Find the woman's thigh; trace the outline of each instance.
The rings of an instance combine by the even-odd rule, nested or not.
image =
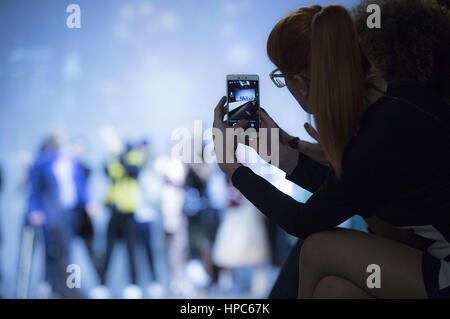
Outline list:
[[[422,272],[422,255],[421,251],[398,242],[363,232],[346,229],[336,229],[330,231],[320,232],[312,235],[307,238],[302,249],[300,260],[300,296],[310,297],[314,289],[321,279],[328,276],[336,276],[348,280],[372,296],[379,298],[427,298]],[[372,272],[368,272],[368,265],[378,265],[380,270],[380,288],[368,288],[367,281]]]

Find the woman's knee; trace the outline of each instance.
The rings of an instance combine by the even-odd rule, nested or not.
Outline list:
[[[345,294],[344,289],[346,288],[341,285],[341,281],[337,277],[333,276],[326,276],[319,281],[315,288],[313,292],[312,299],[336,299],[344,297]]]
[[[373,298],[373,297],[349,281],[339,277],[335,276],[326,276],[319,281],[315,288],[313,292],[312,298],[315,299],[369,299]]]
[[[310,264],[316,264],[325,257],[327,251],[333,243],[333,239],[335,236],[336,230],[327,231],[319,232],[312,234],[306,238],[302,246],[300,256],[300,266],[304,266]]]

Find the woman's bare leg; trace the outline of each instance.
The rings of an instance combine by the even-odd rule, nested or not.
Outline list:
[[[345,229],[338,229],[330,231],[320,232],[308,237],[303,245],[300,258],[300,273],[299,298],[312,298],[317,287],[321,289],[323,295],[323,287],[318,286],[321,281],[330,276],[335,277],[333,283],[337,284],[339,279],[345,280],[348,288],[350,283],[367,294],[377,298],[427,298],[422,276],[422,252],[416,249],[394,241],[373,235],[357,231]],[[367,287],[367,279],[371,273],[367,273],[367,267],[372,264],[380,265],[381,275],[381,288],[371,288]],[[328,279],[325,283],[329,286],[332,282]]]

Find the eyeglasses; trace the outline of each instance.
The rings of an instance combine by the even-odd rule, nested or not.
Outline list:
[[[278,69],[273,70],[269,75],[274,84],[279,88],[282,88],[286,86],[285,77],[291,75],[295,75],[292,73],[283,73],[277,68]],[[309,78],[305,76],[299,75],[301,77],[307,81],[309,81]]]
[[[269,74],[269,75],[274,84],[279,88],[282,88],[286,86],[285,80],[285,76],[289,75],[284,73],[282,73],[278,68],[274,70]]]

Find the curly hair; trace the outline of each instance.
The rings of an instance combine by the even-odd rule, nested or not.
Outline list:
[[[363,0],[353,11],[355,23],[360,39],[363,51],[376,68],[380,70],[388,81],[401,78],[413,79],[423,83],[427,82],[438,88],[445,96],[449,97],[450,73],[450,21],[449,6],[450,0]],[[369,4],[377,4],[381,9],[381,29],[369,29],[366,24],[367,18],[370,14],[365,10]]]

